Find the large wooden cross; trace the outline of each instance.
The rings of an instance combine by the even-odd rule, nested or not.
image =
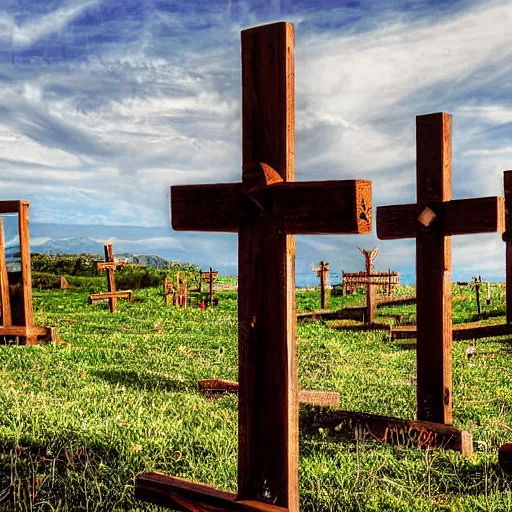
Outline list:
[[[490,197],[456,200],[451,200],[451,115],[444,113],[437,113],[416,117],[417,181],[417,203],[377,207],[377,237],[382,240],[405,238],[416,238],[417,351],[417,419],[448,424],[452,423],[452,381],[451,372],[452,322],[451,235],[502,232],[504,224],[504,203],[502,197]]]
[[[238,260],[239,382],[238,435],[238,494],[224,493],[202,485],[155,473],[138,476],[135,495],[146,501],[190,511],[217,510],[274,511],[298,511],[298,393],[296,359],[295,246],[293,234],[369,233],[371,229],[371,183],[367,181],[294,182],[294,95],[293,24],[276,23],[242,31],[243,165],[242,183],[180,186],[171,187],[172,227],[177,230],[237,232],[239,245]]]
[[[117,299],[120,298],[128,299],[129,301],[133,301],[133,290],[127,290],[120,291],[116,290],[115,273],[116,268],[124,268],[126,262],[115,261],[112,244],[108,243],[104,245],[104,253],[105,261],[96,261],[97,271],[106,271],[107,281],[107,293],[93,294],[89,296],[89,303],[99,300],[108,300],[109,308],[111,313],[116,312],[117,306]]]

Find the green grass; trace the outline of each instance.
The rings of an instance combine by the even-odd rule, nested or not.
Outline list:
[[[144,301],[132,303],[118,300],[118,314],[110,315],[105,304],[87,305],[88,291],[34,291],[35,317],[38,325],[57,326],[61,337],[72,346],[43,345],[34,347],[0,346],[0,498],[4,510],[43,511],[92,511],[159,510],[134,499],[134,477],[142,471],[157,470],[234,491],[236,486],[237,398],[229,395],[213,402],[196,393],[196,380],[203,378],[237,379],[237,337],[236,292],[218,292],[219,307],[212,309],[166,307],[160,289],[143,289],[135,294]],[[468,342],[454,342],[453,365],[455,427],[473,431],[476,453],[470,460],[448,450],[425,451],[367,443],[334,442],[315,432],[300,435],[300,475],[301,511],[512,511],[512,486],[497,467],[497,447],[512,439],[512,398],[511,345],[506,337],[477,341],[477,354],[469,364],[464,354]],[[387,342],[383,332],[350,332],[331,328],[321,321],[298,324],[298,355],[300,388],[339,391],[342,408],[412,418],[415,411],[415,352]],[[454,315],[457,320],[471,317],[474,312],[465,289],[454,289]],[[319,308],[319,292],[297,292],[300,311]],[[331,308],[364,301],[361,295],[331,298]],[[504,312],[502,294],[488,307]],[[414,315],[414,306],[406,306],[393,311]],[[503,317],[489,319],[498,323]]]

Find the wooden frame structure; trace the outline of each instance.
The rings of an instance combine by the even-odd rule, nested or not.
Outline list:
[[[40,340],[56,342],[61,342],[57,334],[56,328],[50,328],[35,326],[33,316],[32,288],[29,227],[29,202],[24,200],[14,200],[10,201],[0,201],[0,215],[17,214],[21,264],[20,281],[15,284],[9,282],[5,253],[5,243],[2,217],[0,217],[0,311],[1,315],[0,338],[20,338],[25,341],[25,345],[34,345]]]
[[[171,187],[172,226],[176,230],[237,232],[239,243],[239,266],[238,309],[239,327],[238,494],[227,493],[199,484],[156,473],[141,474],[136,480],[135,496],[146,501],[191,512],[199,510],[297,512],[299,508],[298,483],[298,393],[296,359],[295,246],[293,234],[317,234],[368,233],[371,229],[371,183],[367,181],[294,182],[294,95],[293,24],[275,23],[242,31],[243,165],[242,183],[180,186]]]
[[[214,305],[214,283],[218,276],[218,271],[214,270],[210,266],[209,271],[201,271],[200,280],[200,284],[199,291],[202,292],[202,284],[204,283],[208,285],[209,301],[209,305]]]
[[[416,117],[417,178],[417,203],[377,207],[377,237],[382,240],[416,238],[417,356],[417,419],[447,424],[452,424],[452,375],[451,354],[452,346],[451,235],[493,232],[503,232],[505,220],[504,201],[502,197],[488,197],[458,200],[451,200],[451,116],[443,112]]]
[[[117,306],[117,299],[120,298],[130,301],[134,301],[134,295],[132,290],[116,291],[115,272],[116,268],[124,268],[127,262],[115,261],[112,244],[108,243],[104,245],[104,250],[105,260],[96,262],[97,270],[100,271],[106,271],[108,293],[91,294],[89,297],[89,304],[99,300],[108,300],[110,313],[116,312]]]
[[[187,305],[188,297],[187,275],[184,272],[182,276],[180,271],[176,271],[176,281],[172,281],[172,279],[166,277],[164,281],[164,293],[167,306],[168,305],[174,305],[183,307]]]

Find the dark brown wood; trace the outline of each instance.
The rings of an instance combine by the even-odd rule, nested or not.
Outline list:
[[[452,424],[452,378],[451,373],[452,321],[451,239],[442,232],[436,232],[420,229],[416,237],[416,284],[417,332],[417,419],[447,424]],[[433,202],[447,201],[451,200],[451,116],[444,113],[416,117],[417,176],[417,202],[420,211]]]
[[[212,307],[213,305],[213,287],[214,277],[212,267],[210,267],[209,270],[209,303]]]
[[[414,420],[410,420],[359,412],[317,408],[313,408],[305,415],[301,415],[301,429],[316,431],[320,428],[330,437],[348,440],[367,441],[380,441],[384,443],[407,447],[432,448],[442,448],[458,451],[468,457],[472,456],[473,450],[472,436],[470,432],[459,430],[450,425]]]
[[[188,481],[156,472],[140,474],[136,479],[135,492],[135,498],[161,506],[187,512],[226,512],[230,511],[239,512],[288,512],[288,509],[264,503],[260,501],[238,501],[235,494],[215,489],[209,486]]]
[[[313,269],[316,273],[320,280],[320,301],[322,310],[324,310],[328,307],[329,301],[328,279],[327,278],[329,270],[329,264],[322,261],[320,261],[318,268],[314,267]]]
[[[505,281],[506,303],[506,322],[510,324],[512,321],[512,170],[504,171],[504,190],[505,212],[505,231],[503,234],[503,239],[506,244],[506,277]]]
[[[9,292],[9,283],[5,255],[5,242],[3,226],[3,220],[0,216],[0,290],[1,312],[1,324],[5,327],[12,325],[12,321]]]
[[[173,228],[181,230],[238,231],[239,418],[238,427],[238,499],[256,509],[267,510],[267,502],[291,512],[299,510],[298,484],[298,396],[296,357],[295,254],[294,233],[367,233],[371,231],[371,182],[355,181],[295,184],[294,95],[293,26],[286,23],[275,23],[242,31],[242,184],[231,184],[171,187],[171,212]],[[189,508],[202,498],[195,495]],[[329,197],[337,190],[330,205]]]
[[[498,454],[498,458],[499,464],[503,471],[508,474],[512,474],[512,443],[504,443],[500,448]]]
[[[502,336],[512,334],[512,325],[505,323],[501,324],[485,325],[475,325],[457,324],[453,325],[452,335],[452,339],[457,341],[462,340],[475,339],[498,336]],[[402,326],[391,329],[391,339],[415,339],[417,335],[417,329],[415,325],[409,326]]]
[[[0,214],[19,213],[22,205],[29,205],[29,201],[19,200],[10,200],[6,201],[0,201]]]
[[[428,228],[433,231],[440,231],[448,236],[455,235],[500,232],[504,230],[505,207],[503,197],[486,197],[454,200],[444,203],[433,201],[426,201],[425,204],[436,213],[436,217]],[[422,208],[416,204],[404,204],[378,207],[377,237],[382,240],[389,240],[405,238],[415,238],[418,232],[425,231],[420,225],[418,218],[426,206]]]
[[[472,279],[472,286],[474,287],[476,296],[477,312],[477,313],[479,317],[481,313],[480,298],[480,289],[482,282],[481,276],[476,277],[475,275]]]
[[[301,403],[306,403],[328,407],[339,407],[340,400],[340,396],[338,392],[331,392],[308,390],[300,390],[298,393],[298,401]],[[230,393],[237,394],[239,387],[238,382],[234,381],[229,381],[217,379],[205,379],[198,381],[198,390],[203,393],[211,395]]]

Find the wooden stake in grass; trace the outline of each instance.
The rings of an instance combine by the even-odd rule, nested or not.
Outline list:
[[[473,276],[472,279],[472,287],[474,288],[476,296],[477,313],[479,317],[481,313],[480,300],[480,287],[482,283],[482,279],[481,276],[475,277],[477,276]]]
[[[242,111],[243,166],[242,183],[180,186],[171,187],[171,211],[173,228],[179,230],[238,232],[239,261],[238,302],[239,337],[238,492],[237,496],[195,484],[152,473],[137,477],[136,497],[180,510],[277,510],[298,512],[298,422],[296,350],[295,261],[295,242],[292,234],[316,234],[367,233],[371,231],[371,183],[366,181],[294,182],[295,173],[293,25],[286,23],[275,23],[242,31]]]
[[[382,240],[405,238],[416,238],[417,351],[417,416],[419,420],[450,424],[452,420],[452,385],[451,368],[452,326],[451,235],[493,232],[502,232],[504,227],[504,203],[502,197],[489,197],[451,201],[451,116],[445,112],[416,117],[417,167],[417,203],[377,207],[377,237]]]
[[[108,301],[110,312],[112,313],[116,312],[117,299],[121,298],[133,301],[133,290],[116,291],[115,272],[116,268],[124,268],[126,262],[115,261],[112,244],[108,243],[104,245],[105,262],[100,261],[96,262],[97,270],[99,271],[106,270],[108,293],[93,294],[89,296],[89,303],[99,300],[107,299]]]
[[[329,303],[328,274],[329,272],[329,263],[325,263],[321,260],[318,267],[313,267],[312,269],[317,275],[320,279],[320,296],[321,308],[322,310],[327,308]]]

